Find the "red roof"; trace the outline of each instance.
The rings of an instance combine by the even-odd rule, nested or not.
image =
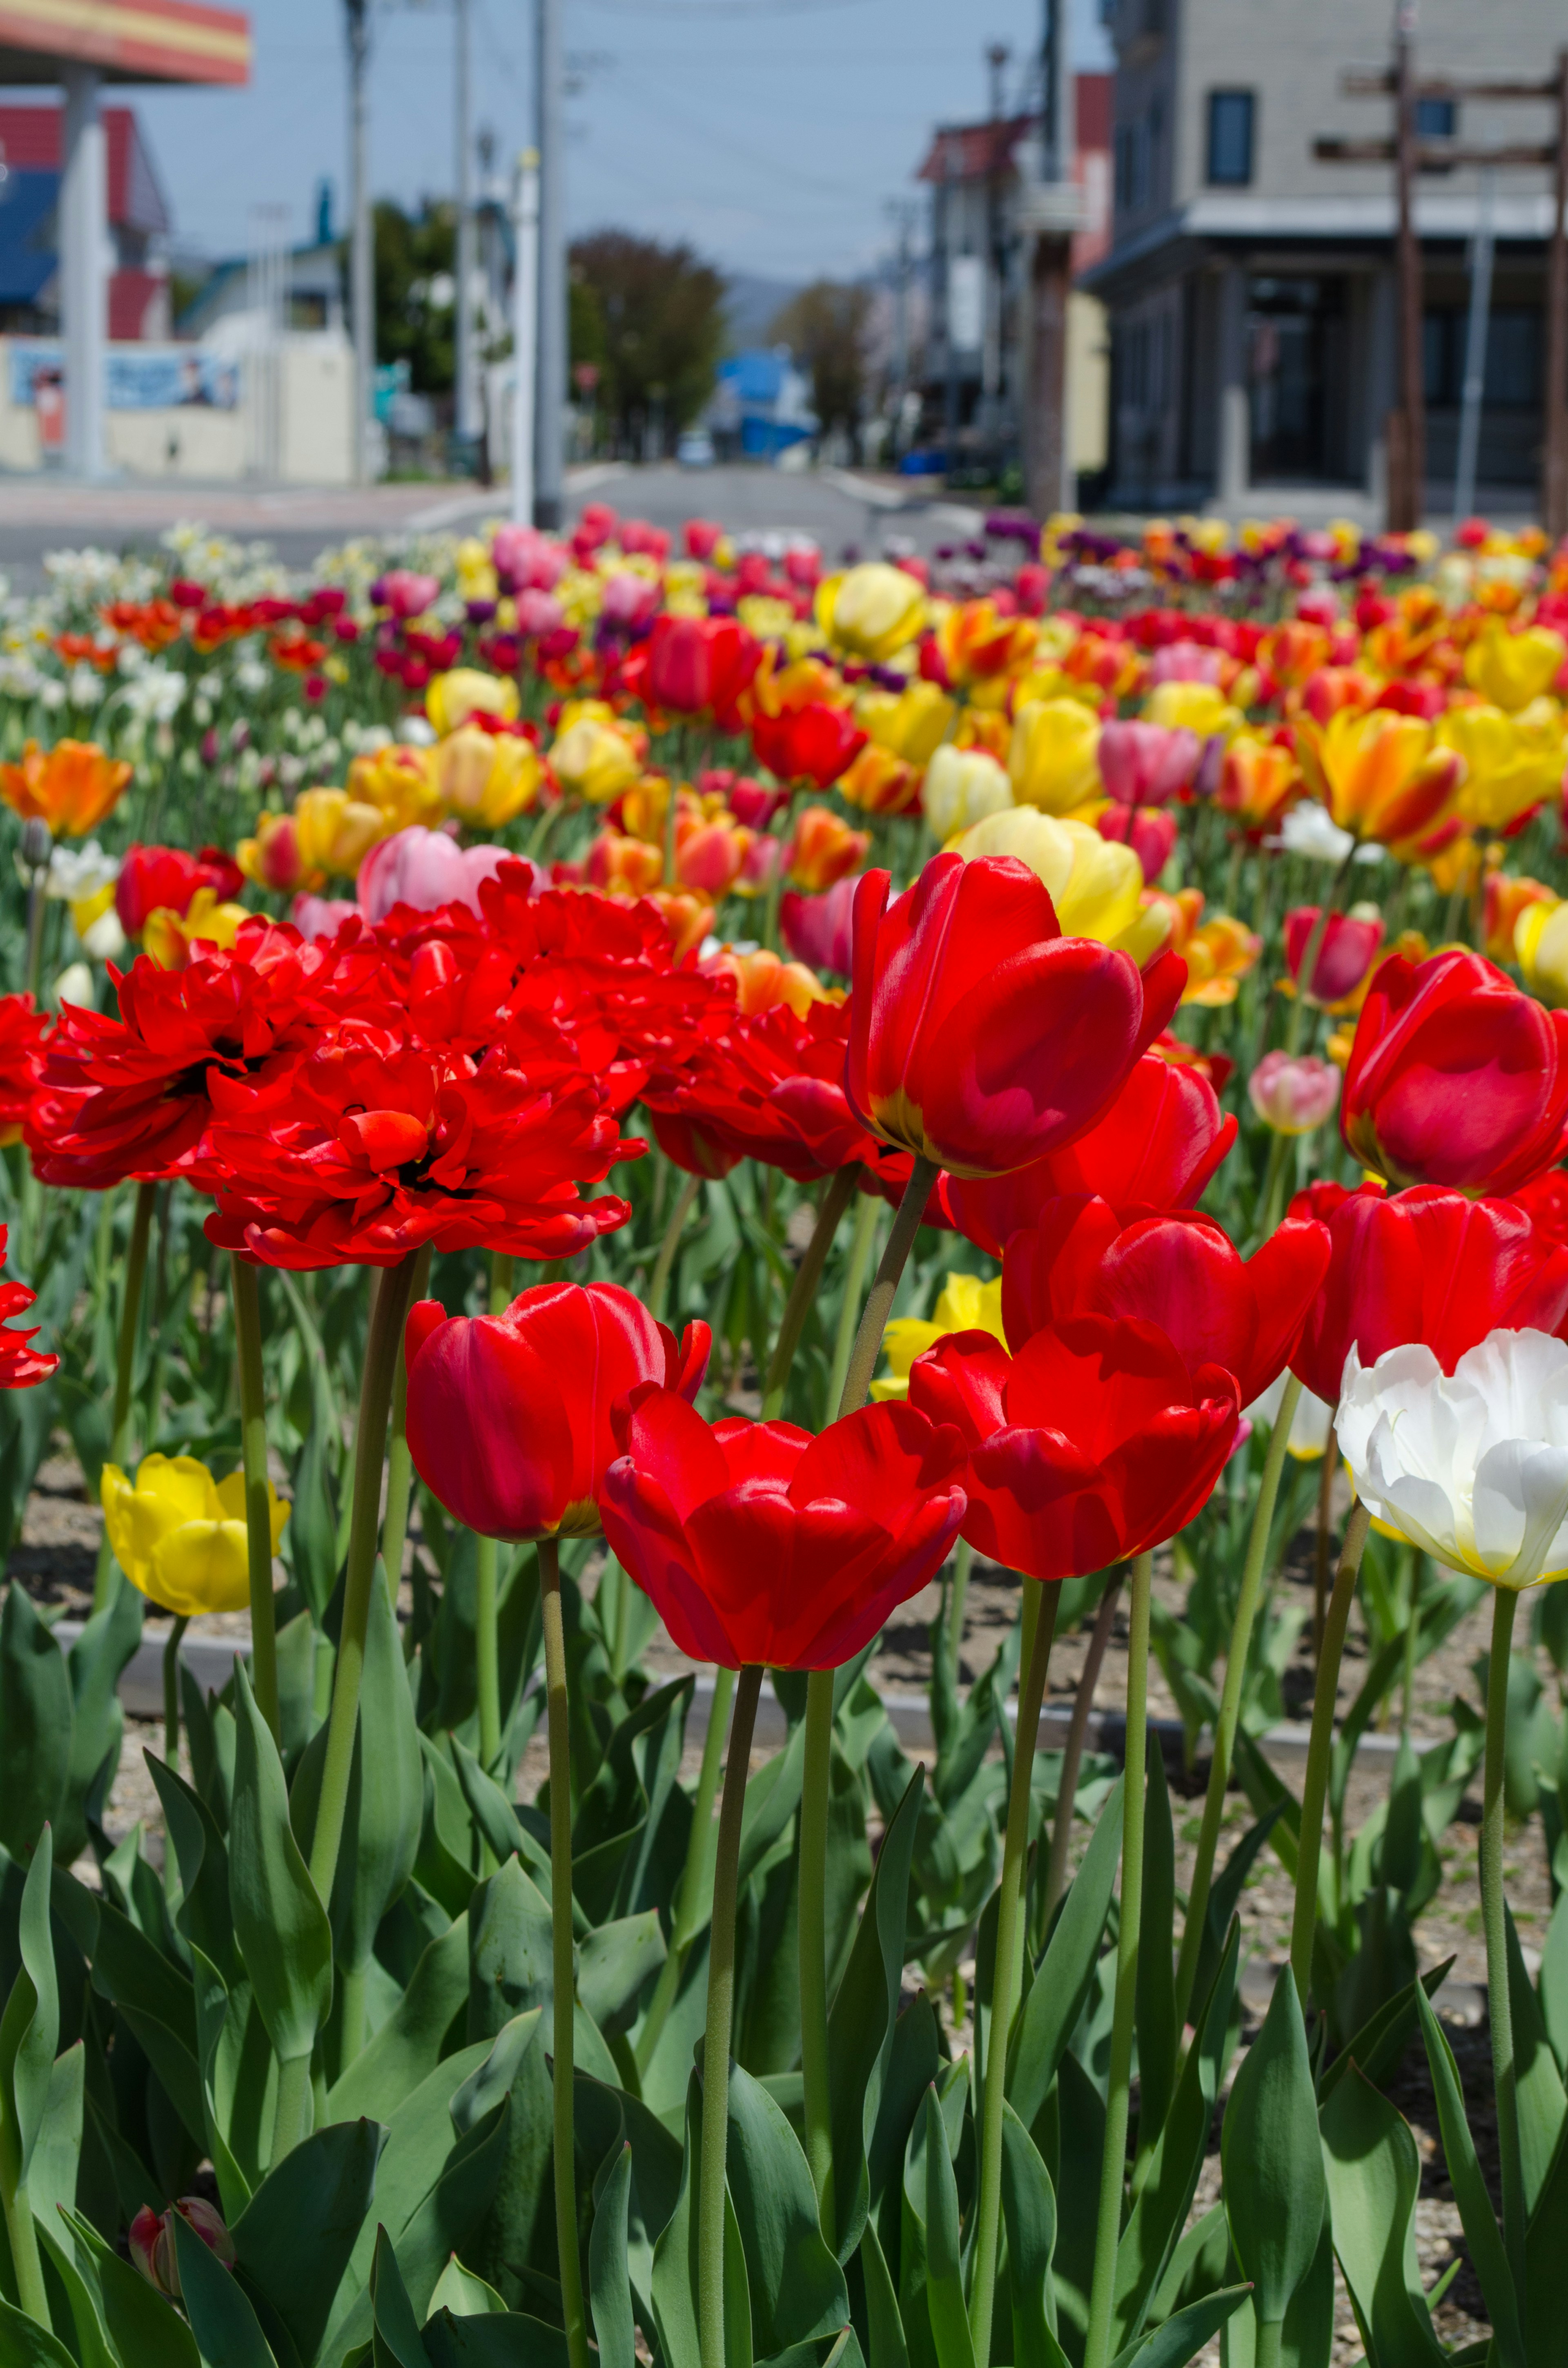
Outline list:
[[[1017,145],[1037,129],[1038,116],[1028,113],[974,123],[938,126],[915,177],[930,182],[983,179],[1012,168]],[[1075,135],[1078,151],[1109,150],[1111,143],[1113,77],[1108,74],[1080,73],[1074,76]]]
[[[171,226],[170,215],[133,111],[125,106],[106,105],[101,110],[106,131],[108,222],[143,233],[166,233]],[[0,153],[8,170],[60,172],[62,157],[62,109],[58,106],[0,105]]]

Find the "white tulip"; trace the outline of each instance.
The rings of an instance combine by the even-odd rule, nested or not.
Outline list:
[[[1334,1407],[1303,1386],[1299,1395],[1287,1444],[1288,1452],[1292,1457],[1302,1461],[1320,1459],[1326,1451],[1329,1431],[1334,1417]],[[1255,1426],[1272,1429],[1278,1417],[1290,1374],[1288,1367],[1244,1412]]]
[[[1460,1359],[1452,1376],[1445,1376],[1431,1349],[1417,1343],[1391,1349],[1364,1370],[1353,1346],[1346,1361],[1337,1420],[1338,1441],[1360,1498],[1374,1514],[1442,1565],[1514,1589],[1568,1576],[1568,1345],[1540,1331],[1498,1329]]]

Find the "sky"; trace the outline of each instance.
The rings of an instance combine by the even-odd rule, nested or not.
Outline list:
[[[689,243],[722,267],[793,282],[866,269],[892,243],[886,201],[915,193],[913,176],[936,120],[981,117],[986,109],[985,44],[1011,43],[1010,97],[1040,34],[1040,0],[565,0],[565,51],[577,88],[567,105],[569,220],[573,233],[611,225]],[[179,244],[213,256],[244,252],[253,206],[286,203],[294,238],[312,230],[316,183],[330,177],[340,226],[346,184],[346,70],[340,11],[333,0],[252,0],[255,76],[244,92],[140,90],[134,96],[173,208]],[[372,190],[407,203],[454,186],[453,16],[449,0],[377,0],[370,87]],[[527,0],[471,0],[474,123],[491,125],[506,161],[532,133],[532,13]],[[1071,0],[1074,60],[1082,67],[1108,62],[1093,0]]]

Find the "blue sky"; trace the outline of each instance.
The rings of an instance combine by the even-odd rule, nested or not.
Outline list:
[[[581,90],[569,103],[568,193],[574,231],[614,224],[686,239],[725,267],[788,279],[861,269],[888,245],[885,200],[907,193],[931,124],[941,117],[980,116],[985,107],[984,44],[1006,40],[1018,62],[1039,39],[1039,0],[565,0],[567,57],[582,64]],[[253,204],[287,202],[295,236],[310,229],[317,179],[330,176],[340,211],[345,182],[346,104],[341,13],[335,0],[253,0],[256,75],[244,92],[145,91],[135,94],[185,242],[214,254],[243,252]],[[372,71],[372,188],[405,201],[453,186],[452,14],[442,0],[377,8]],[[508,159],[531,131],[532,10],[526,0],[472,0],[475,119],[491,123]],[[1106,62],[1093,0],[1072,0],[1077,63]]]

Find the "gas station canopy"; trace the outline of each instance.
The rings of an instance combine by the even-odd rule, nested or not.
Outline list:
[[[251,40],[248,16],[237,10],[190,4],[192,0],[0,0],[0,85],[60,84],[66,64],[95,68],[104,82],[243,85],[250,78]]]

